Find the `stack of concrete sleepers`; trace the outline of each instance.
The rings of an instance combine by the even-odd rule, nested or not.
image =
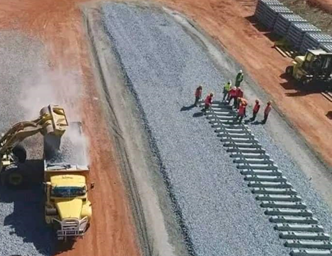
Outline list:
[[[293,14],[279,13],[276,20],[275,24],[273,28],[273,31],[277,34],[284,37],[285,36],[286,36],[289,29],[292,23],[296,23],[295,22],[300,24],[303,23],[307,23],[307,21],[300,16],[295,14]]]
[[[331,52],[332,54],[332,43],[323,43],[320,45],[320,49],[321,48],[327,52]]]
[[[332,43],[332,37],[329,35],[323,33],[307,32],[304,36],[301,45],[300,49],[300,53],[304,54],[307,50],[312,49],[316,49],[320,48],[321,44],[326,43]]]
[[[257,4],[254,16],[263,24],[265,24],[266,20],[267,20],[266,15],[271,6],[278,6],[283,7],[283,4],[281,3],[277,0],[259,0]]]
[[[281,6],[270,6],[267,10],[264,16],[264,20],[262,22],[267,28],[271,30],[274,26],[277,19],[278,15],[283,14],[293,14],[293,12],[289,9],[287,7]]]
[[[286,37],[287,41],[291,43],[293,45],[296,50],[300,49],[304,36],[306,32],[319,33],[322,31],[315,26],[309,23],[301,22],[292,22],[290,25],[290,26],[286,35]]]

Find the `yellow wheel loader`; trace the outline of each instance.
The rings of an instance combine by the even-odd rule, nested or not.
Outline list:
[[[318,85],[326,87],[331,87],[332,81],[332,53],[328,53],[323,50],[308,50],[305,56],[297,56],[293,61],[292,65],[286,68],[286,73],[292,77],[297,81],[299,85],[305,85],[313,82],[314,85]]]
[[[86,165],[80,165],[61,161],[61,153],[60,149],[61,139],[65,132],[69,128],[77,128],[81,134],[82,132],[80,123],[74,123],[69,126],[64,109],[57,105],[50,105],[41,109],[39,118],[29,121],[20,122],[11,127],[0,139],[0,168],[1,180],[3,185],[18,186],[22,184],[25,178],[29,180],[29,177],[25,177],[19,167],[19,163],[24,163],[27,157],[25,149],[19,143],[25,139],[40,132],[44,137],[44,181],[46,198],[45,207],[45,221],[55,229],[58,239],[74,238],[83,236],[86,231],[92,215],[92,208],[87,193],[87,175],[90,168]],[[75,149],[76,151],[82,150],[85,155],[84,147]]]

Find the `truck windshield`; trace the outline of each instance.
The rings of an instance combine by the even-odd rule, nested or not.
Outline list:
[[[51,196],[58,197],[68,197],[81,196],[85,195],[86,191],[85,187],[78,187],[70,186],[66,187],[62,186],[60,187],[53,187],[51,191]]]

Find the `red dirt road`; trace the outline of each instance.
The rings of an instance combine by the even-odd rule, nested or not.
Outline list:
[[[307,3],[312,6],[319,8],[322,10],[323,10],[328,13],[331,13],[332,15],[332,0],[307,0]]]
[[[55,71],[61,73],[68,70],[75,70],[82,73],[82,81],[86,96],[78,102],[73,102],[73,105],[78,104],[81,110],[85,133],[88,137],[90,145],[90,180],[96,183],[95,190],[89,193],[93,206],[93,215],[92,224],[85,237],[75,243],[73,249],[65,251],[60,255],[69,255],[104,256],[108,255],[127,256],[140,256],[136,238],[136,233],[125,189],[120,177],[119,171],[112,147],[112,142],[109,137],[106,124],[99,105],[93,98],[98,96],[95,88],[87,51],[87,46],[82,23],[82,16],[77,5],[81,0],[13,0],[9,1],[0,0],[0,30],[15,30],[22,31],[30,36],[38,38],[44,43],[48,57]],[[67,83],[66,88],[58,88],[60,93],[64,95],[71,85]]]
[[[284,72],[285,68],[291,63],[291,60],[283,57],[272,47],[273,43],[249,21],[254,12],[256,4],[256,0],[208,0],[204,1],[198,0],[159,0],[174,9],[184,13],[194,20],[206,31],[214,38],[220,42],[236,60],[244,66],[251,75],[271,96],[273,101],[310,144],[323,158],[327,162],[332,166],[332,156],[331,152],[332,146],[332,120],[326,116],[332,109],[332,103],[319,94],[307,94],[296,90],[293,84],[280,77]]]

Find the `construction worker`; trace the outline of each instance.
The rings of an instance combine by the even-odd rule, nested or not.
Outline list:
[[[235,103],[236,93],[237,95],[236,87],[233,86],[230,90],[229,93],[229,99],[228,103],[231,104],[231,101],[233,98]],[[234,102],[233,104],[235,104]]]
[[[197,87],[195,93],[195,102],[194,104],[197,108],[198,103],[201,98],[202,94],[202,87],[201,85]]]
[[[246,117],[246,110],[247,102],[246,100],[242,100],[240,104],[236,118],[236,121],[240,121],[238,122],[241,123],[244,117],[245,115]]]
[[[211,92],[212,93],[208,94],[204,102],[205,104],[204,109],[201,111],[205,112],[211,107],[212,103],[213,95],[215,95]]]
[[[270,112],[272,108],[271,103],[271,102],[270,100],[267,104],[267,105],[264,111],[264,120],[263,118],[262,124],[265,124],[269,115]]]
[[[223,101],[228,100],[229,98],[229,91],[231,90],[231,86],[232,86],[230,79],[225,85],[223,89]]]
[[[236,96],[234,102],[234,106],[237,110],[239,107],[240,102],[243,97],[243,92],[241,88],[239,87],[237,88],[236,89]]]
[[[239,87],[241,83],[243,80],[243,72],[244,71],[240,70],[236,77],[235,82],[235,87]]]
[[[260,109],[260,105],[259,100],[258,101],[256,98],[255,103],[253,110],[253,115],[251,119],[250,120],[250,121],[254,121],[255,120],[258,113]]]

